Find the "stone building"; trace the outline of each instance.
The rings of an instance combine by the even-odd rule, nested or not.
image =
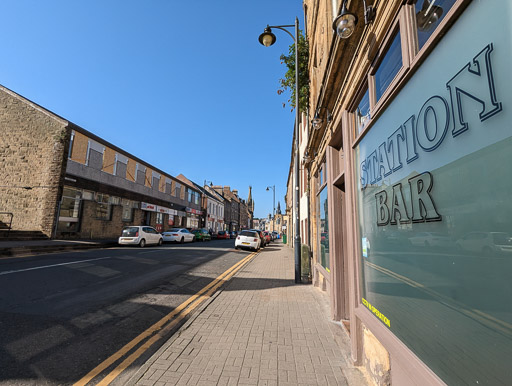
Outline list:
[[[35,231],[50,237],[94,238],[111,238],[119,236],[123,226],[145,224],[154,226],[158,230],[164,230],[173,226],[198,227],[201,214],[200,192],[193,187],[158,169],[84,129],[62,118],[9,90],[0,86],[0,168],[3,172],[2,187],[0,191],[0,211],[13,214],[12,228],[21,231]]]
[[[511,2],[497,1],[441,0],[361,1],[357,0],[303,1],[309,47],[310,99],[309,116],[316,124],[307,124],[306,145],[300,149],[304,184],[309,187],[309,211],[310,245],[313,251],[313,283],[329,295],[331,315],[350,337],[352,361],[366,368],[376,385],[509,384],[512,352],[512,294],[509,282],[512,221],[510,199],[512,156],[511,109],[506,108],[512,95],[507,82],[512,55]],[[293,222],[292,172],[290,167],[286,200],[287,212]]]

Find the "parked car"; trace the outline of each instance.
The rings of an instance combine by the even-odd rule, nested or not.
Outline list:
[[[243,230],[237,237],[235,241],[235,249],[246,248],[255,250],[259,250],[261,246],[261,240],[259,235],[257,231]]]
[[[272,234],[274,240],[278,239],[279,237],[279,233],[277,231],[273,231]]]
[[[453,247],[453,243],[450,237],[438,232],[420,232],[409,238],[408,239],[410,243],[415,246],[421,246],[430,247],[428,246],[437,247]]]
[[[141,247],[144,247],[149,244],[162,245],[163,241],[162,235],[153,228],[148,226],[128,226],[123,228],[122,233],[117,242],[121,245],[137,245]]]
[[[270,233],[271,232],[265,231],[263,231],[264,236],[265,238],[266,244],[270,244],[270,243],[272,240]]]
[[[210,234],[207,229],[201,228],[199,229],[193,229],[191,232],[195,235],[195,239],[198,241],[210,241],[212,238]]]
[[[217,233],[217,239],[230,239],[230,236],[228,232],[226,231],[220,231],[218,232]]]
[[[492,254],[512,254],[512,238],[510,234],[503,232],[471,232],[456,241],[456,245],[459,250],[477,253]]]
[[[164,243],[165,242],[177,242],[182,243],[187,242],[191,242],[195,241],[195,235],[186,229],[184,228],[173,228],[169,230],[162,233]]]
[[[257,232],[260,237],[261,241],[261,246],[262,248],[266,246],[267,244],[267,242],[262,230],[256,229],[250,229],[250,231],[252,231]]]
[[[232,232],[229,232],[231,240],[232,239],[236,239],[236,238],[238,235],[238,233],[234,231],[230,231]]]

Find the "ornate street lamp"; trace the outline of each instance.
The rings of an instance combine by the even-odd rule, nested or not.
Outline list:
[[[301,263],[300,259],[301,255],[300,224],[299,217],[300,213],[299,202],[299,116],[299,46],[298,42],[299,38],[299,22],[297,16],[294,25],[267,26],[264,31],[259,37],[260,43],[266,47],[268,47],[274,44],[276,40],[275,36],[272,32],[272,28],[279,29],[289,34],[295,44],[295,103],[296,116],[295,119],[295,139],[294,143],[295,147],[294,158],[294,189],[295,209],[294,213],[295,219],[294,239],[295,271],[295,283],[301,283]],[[285,28],[295,27],[295,36]]]

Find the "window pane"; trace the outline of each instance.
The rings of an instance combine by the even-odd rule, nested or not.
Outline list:
[[[366,91],[362,97],[355,112],[356,120],[356,127],[357,131],[356,134],[362,132],[367,123],[370,119],[370,110],[369,95],[369,91],[367,88]]]
[[[374,76],[375,80],[376,92],[377,101],[380,99],[402,66],[401,43],[400,36],[400,32],[398,31],[377,70]]]
[[[320,244],[320,264],[328,271],[330,271],[329,258],[329,235],[328,212],[328,197],[327,190],[325,187],[321,192],[319,196],[319,206],[318,210],[319,216],[319,222],[320,226],[319,230]]]
[[[455,0],[417,0],[415,7],[419,49],[423,47],[425,43],[435,30],[455,2]]]

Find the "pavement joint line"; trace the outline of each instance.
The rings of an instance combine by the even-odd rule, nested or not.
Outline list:
[[[93,379],[124,356],[142,341],[152,335],[157,331],[161,330],[166,323],[187,308],[190,304],[194,302],[213,287],[216,289],[226,282],[225,278],[231,274],[230,278],[234,275],[233,271],[237,271],[258,254],[253,252],[237,263],[235,264],[202,289],[185,301],[164,317],[126,344],[122,348],[98,365],[82,378],[73,385],[76,386],[83,386],[88,384]]]

